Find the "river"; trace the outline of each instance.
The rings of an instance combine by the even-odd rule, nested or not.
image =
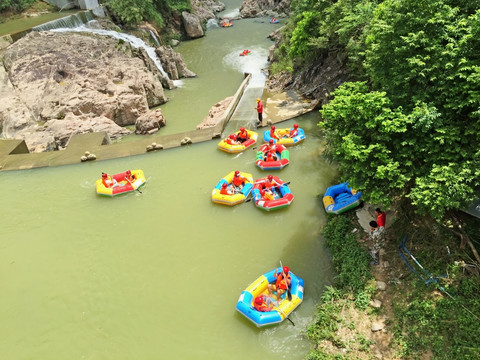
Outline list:
[[[0,357],[11,360],[36,359],[240,359],[256,357],[265,360],[283,358],[291,360],[303,359],[310,349],[310,343],[305,336],[305,328],[313,319],[317,302],[325,286],[331,283],[333,270],[320,233],[326,219],[319,196],[335,178],[335,168],[321,159],[322,141],[317,125],[319,114],[314,112],[276,127],[288,127],[297,121],[307,134],[305,142],[290,149],[291,164],[276,174],[290,183],[295,199],[289,208],[275,212],[265,212],[256,208],[252,202],[230,207],[211,203],[211,191],[220,178],[233,170],[250,171],[255,179],[268,175],[255,167],[255,150],[233,155],[218,151],[216,141],[114,160],[83,163],[76,165],[0,173],[2,201],[0,239]],[[170,99],[164,110],[169,131],[189,130],[201,121],[212,104],[234,93],[243,78],[243,64],[236,60],[240,49],[249,48],[265,55],[271,43],[266,37],[274,25],[254,19],[235,22],[232,28],[211,28],[203,39],[182,43],[178,48],[190,69],[197,73],[198,78],[185,80],[180,88],[168,92]],[[258,329],[234,310],[240,292],[261,274],[279,265],[280,260],[305,281],[305,299],[291,317],[296,327],[286,321],[274,327]],[[114,173],[127,169],[143,169],[148,181],[141,191],[114,198],[99,197],[95,193],[95,182],[103,171]],[[229,0],[226,11],[235,11],[241,1]]]

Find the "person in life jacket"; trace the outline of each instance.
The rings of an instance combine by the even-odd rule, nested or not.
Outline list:
[[[275,126],[272,125],[270,131],[270,137],[273,139],[279,140],[278,134],[277,136],[275,129]]]
[[[126,173],[125,180],[126,178],[127,182],[131,183],[135,181],[136,179],[135,175],[132,174],[130,170],[127,170]]]
[[[264,160],[267,162],[277,161],[278,159],[277,155],[275,151],[267,151],[265,154]]]
[[[236,138],[235,134],[232,134],[230,135],[225,140],[226,143],[231,145],[238,144],[240,143],[236,140]]]
[[[265,189],[270,190],[274,187],[276,187],[280,184],[273,179],[273,175],[268,175],[267,179],[265,180],[264,185]]]
[[[264,295],[260,295],[255,298],[254,303],[254,308],[258,311],[263,312],[267,312],[272,310],[274,306],[272,301],[271,298]]]
[[[107,188],[113,188],[117,186],[119,186],[118,182],[109,175],[106,173],[102,173],[102,181],[103,185]]]
[[[289,134],[288,137],[292,138],[297,136],[298,134],[298,124],[294,124],[292,129],[291,129]]]
[[[227,195],[233,195],[233,192],[232,191],[228,189],[228,184],[226,183],[222,183],[222,188],[221,186],[220,194]]]
[[[248,133],[244,127],[242,127],[241,126],[240,131],[237,136],[237,142],[238,140],[241,144],[249,139],[249,137]]]
[[[246,180],[245,177],[240,174],[240,171],[236,170],[238,171],[235,171],[234,178],[233,176],[232,183],[233,185],[235,190],[240,190],[242,189],[244,185]]]
[[[277,301],[280,301],[282,296],[290,286],[291,282],[291,277],[289,273],[289,268],[286,266],[282,267],[284,268],[276,269],[274,275],[276,279],[274,284],[268,284],[268,288],[269,292],[273,294],[275,291],[277,296]]]
[[[261,197],[265,200],[270,201],[275,199],[273,192],[268,190],[266,191],[262,189],[260,192]]]

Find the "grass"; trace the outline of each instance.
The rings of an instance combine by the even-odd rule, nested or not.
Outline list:
[[[472,260],[472,255],[469,248],[459,249],[459,241],[447,228],[426,218],[421,218],[403,208],[400,216],[388,229],[391,239],[383,259],[389,262],[389,289],[391,301],[392,316],[386,323],[388,332],[392,333],[390,347],[394,359],[402,359],[471,360],[480,358],[480,282],[477,265]],[[358,329],[367,318],[384,314],[385,309],[372,309],[368,305],[376,290],[370,271],[368,251],[359,241],[359,232],[353,233],[353,229],[358,226],[353,213],[329,218],[323,232],[326,243],[331,249],[335,269],[337,273],[335,285],[326,289],[317,310],[315,322],[307,328],[307,334],[314,344],[313,349],[306,359],[310,360],[357,359],[375,358],[373,352],[376,345],[372,342],[370,328]],[[437,278],[438,284],[432,281],[427,284],[409,270],[399,255],[397,245],[408,233],[407,247],[423,267],[433,276],[446,275]],[[476,219],[463,215],[464,227],[474,243],[479,244],[480,222]],[[408,262],[420,271],[413,261]],[[357,319],[350,318],[354,312]]]

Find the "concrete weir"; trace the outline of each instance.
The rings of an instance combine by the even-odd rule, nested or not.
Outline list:
[[[143,154],[150,152],[157,152],[161,149],[168,149],[212,140],[220,138],[224,128],[232,116],[250,80],[251,74],[245,74],[245,78],[234,95],[231,102],[216,126],[198,130],[194,130],[168,135],[155,134],[142,136],[137,141],[112,143],[106,132],[77,134],[72,135],[68,142],[65,150],[36,153],[30,153],[24,140],[0,140],[0,170],[17,170],[74,164],[81,162],[81,158],[87,152],[94,154],[97,160],[106,160]],[[260,126],[267,126],[294,118],[313,110],[315,103],[298,98],[294,93],[281,93],[269,97],[265,103],[263,124]],[[153,143],[157,143],[157,150],[146,149]]]
[[[65,150],[37,153],[30,153],[24,140],[0,140],[0,170],[15,170],[64,165],[79,163],[86,151],[95,155],[97,160],[105,160],[147,153],[147,147],[153,143],[160,145],[165,149],[182,146],[182,142],[188,138],[192,144],[211,140],[220,137],[224,127],[232,115],[238,103],[241,98],[250,78],[250,74],[246,74],[245,78],[236,92],[229,106],[218,123],[215,127],[189,131],[168,135],[155,134],[142,136],[139,140],[123,143],[112,143],[107,133],[89,133],[72,135],[68,142]]]

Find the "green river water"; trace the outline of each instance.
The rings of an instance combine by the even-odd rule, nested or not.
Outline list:
[[[319,120],[318,111],[281,124],[284,128],[298,122],[308,135],[305,142],[290,149],[290,165],[275,174],[290,183],[295,199],[289,208],[275,212],[265,212],[256,208],[252,202],[230,207],[212,204],[211,192],[218,180],[234,169],[249,172],[256,178],[268,175],[255,167],[255,150],[233,155],[217,150],[217,140],[190,146],[116,160],[82,163],[78,165],[1,173],[0,282],[0,359],[70,359],[232,359],[259,358],[264,359],[303,359],[310,349],[310,343],[305,336],[305,327],[312,321],[320,295],[332,279],[332,267],[320,233],[326,218],[319,196],[334,181],[335,169],[320,158],[322,140],[316,124]],[[193,129],[203,118],[212,104],[234,93],[243,79],[243,64],[238,61],[239,49],[248,48],[265,55],[271,43],[266,37],[274,26],[258,20],[238,20],[231,29],[211,28],[203,39],[183,43],[177,48],[198,78],[185,80],[180,88],[167,92],[171,102],[162,107],[167,119],[166,133]],[[258,329],[234,309],[241,291],[261,274],[279,265],[280,260],[305,281],[305,299],[291,316],[296,326],[286,321],[274,327]],[[98,197],[95,193],[95,182],[103,171],[114,173],[127,169],[142,169],[148,181],[141,191],[113,198]],[[226,1],[229,12],[239,6],[239,0]]]

